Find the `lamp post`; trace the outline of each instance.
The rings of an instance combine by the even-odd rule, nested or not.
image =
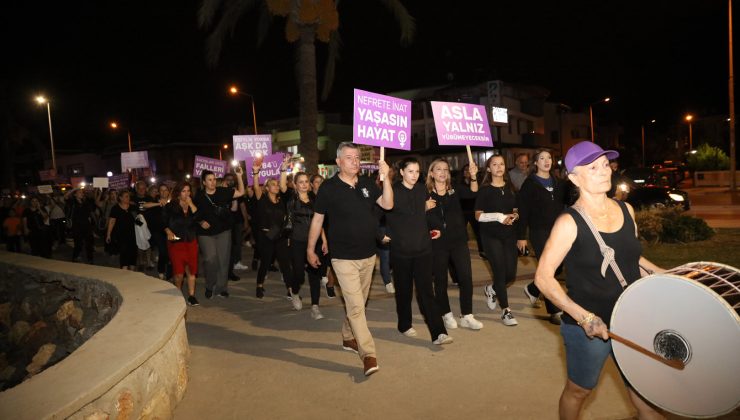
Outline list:
[[[729,57],[729,81],[728,79],[730,122],[729,132],[730,140],[730,188],[733,192],[737,188],[735,175],[736,171],[736,156],[735,133],[735,118],[734,95],[734,75],[733,58],[732,25],[732,0],[728,0],[728,7]]]
[[[686,120],[689,124],[689,151],[693,150],[693,136],[692,123],[694,116],[688,113],[685,117],[685,122]]]
[[[52,163],[52,169],[56,172],[55,150],[51,118],[50,103],[48,99],[41,95],[40,95],[35,98],[37,103],[41,105],[46,104],[47,109],[48,121],[50,137],[51,153]]]
[[[641,126],[641,135],[642,155],[642,166],[644,167],[646,166],[645,145],[645,125],[644,122]],[[651,124],[656,122],[656,120],[654,119],[650,121]]]
[[[228,144],[223,144],[221,148],[219,148],[219,160],[223,160],[223,156],[222,154],[223,150],[228,150]]]
[[[249,97],[251,102],[253,122],[254,134],[258,134],[257,127],[256,114],[254,97],[250,94],[240,91],[237,87],[232,85],[229,89],[229,93],[232,95],[240,95]]]
[[[128,146],[129,152],[132,152],[132,145],[131,134],[130,129],[127,130]],[[119,126],[117,122],[113,121],[108,125],[113,129],[116,130]]]
[[[607,103],[610,101],[610,97],[607,97],[603,99],[589,104],[589,115],[590,119],[591,137],[591,141],[595,143],[594,128],[593,112],[592,108],[594,104],[595,105],[601,103]]]

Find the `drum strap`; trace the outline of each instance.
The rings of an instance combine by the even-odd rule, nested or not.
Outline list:
[[[609,265],[612,269],[624,290],[627,286],[627,283],[616,262],[614,249],[608,246],[604,241],[602,237],[590,218],[586,213],[582,207],[578,206],[572,206],[581,216],[584,220],[594,236],[599,246],[603,259],[601,266],[601,273],[604,278],[606,275],[606,270]]]

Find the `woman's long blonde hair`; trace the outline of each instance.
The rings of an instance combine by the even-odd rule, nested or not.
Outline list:
[[[449,172],[449,164],[445,159],[437,158],[430,164],[426,181],[426,185],[428,192],[436,192],[435,187],[435,182],[433,178],[432,173],[436,166],[443,163],[448,166],[448,174]],[[446,182],[445,191],[449,191],[452,189],[451,182],[451,175],[448,175]]]

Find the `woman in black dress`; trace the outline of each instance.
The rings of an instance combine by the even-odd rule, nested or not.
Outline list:
[[[47,258],[51,258],[51,229],[48,224],[49,216],[40,203],[39,198],[33,197],[30,201],[30,207],[23,214],[23,218],[25,229],[27,233],[32,255]]]
[[[115,243],[118,247],[121,268],[127,270],[133,270],[137,262],[137,249],[135,231],[135,226],[134,209],[130,202],[131,192],[127,190],[120,192],[118,196],[119,203],[111,209],[106,236],[106,243]]]

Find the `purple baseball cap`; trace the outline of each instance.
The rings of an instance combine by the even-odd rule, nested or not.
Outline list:
[[[580,166],[588,164],[594,161],[602,155],[606,155],[609,160],[616,159],[619,155],[618,151],[610,150],[604,150],[598,145],[589,141],[581,141],[569,149],[565,158],[565,165],[568,172],[572,172],[576,166]]]

